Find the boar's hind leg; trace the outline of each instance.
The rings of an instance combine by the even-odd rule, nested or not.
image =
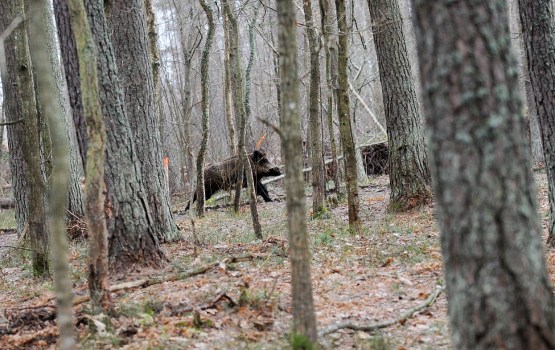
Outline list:
[[[256,184],[255,191],[257,195],[261,195],[265,201],[266,202],[270,202],[274,201],[269,197],[268,191],[264,184],[263,184],[259,181],[257,181]]]

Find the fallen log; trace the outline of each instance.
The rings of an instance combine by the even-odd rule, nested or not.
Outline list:
[[[0,209],[11,209],[15,207],[15,200],[12,198],[4,198],[0,197]]]

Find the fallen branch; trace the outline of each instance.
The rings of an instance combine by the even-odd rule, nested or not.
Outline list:
[[[246,254],[237,257],[233,256],[227,257],[219,262],[214,262],[203,265],[191,270],[176,273],[137,280],[110,286],[109,289],[110,292],[115,292],[137,288],[145,288],[152,285],[175,281],[202,274],[211,270],[211,269],[231,263],[243,262],[266,257],[266,255],[254,254]],[[90,300],[90,296],[87,295],[73,297],[73,306],[77,306]],[[47,304],[39,305],[20,309],[36,309],[46,307],[54,307]],[[52,297],[45,302],[48,303],[55,299]]]
[[[439,287],[428,297],[424,303],[406,311],[398,317],[387,321],[370,324],[358,324],[350,321],[333,324],[326,327],[319,332],[320,337],[333,333],[341,329],[349,329],[359,331],[371,332],[378,329],[385,328],[398,323],[402,323],[408,319],[414,314],[432,305],[440,294],[444,291],[445,287]]]

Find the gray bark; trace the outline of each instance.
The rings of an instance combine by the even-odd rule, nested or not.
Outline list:
[[[55,41],[55,33],[52,29],[53,14],[50,8],[51,4],[46,0],[30,0],[28,10],[32,14],[29,23],[31,56],[37,80],[37,93],[50,130],[50,138],[52,142],[52,164],[51,183],[49,193],[48,220],[51,237],[51,257],[56,293],[56,322],[59,332],[59,349],[64,350],[74,349],[76,345],[73,328],[72,289],[72,283],[69,272],[69,264],[67,255],[68,247],[65,220],[65,211],[68,192],[69,168],[68,136],[64,122],[61,105],[60,91],[55,80],[55,71],[60,71],[58,62],[53,62],[52,45]]]
[[[403,22],[397,0],[369,0],[368,4],[372,21],[372,29],[377,53],[380,77],[382,87],[388,138],[390,188],[391,188],[389,209],[395,211],[405,211],[428,201],[430,196],[430,177],[416,91],[412,77],[411,68],[403,28]]]
[[[169,195],[164,177],[161,143],[158,121],[155,114],[154,87],[153,75],[149,53],[145,5],[143,0],[116,0],[110,2],[106,11],[120,79],[124,90],[124,102],[126,111],[136,143],[136,149],[141,168],[154,227],[160,241],[171,241],[177,239],[180,235],[172,215],[169,200]]]
[[[449,316],[454,347],[460,349],[555,349],[555,323],[553,311],[553,292],[547,273],[533,179],[518,88],[516,62],[510,51],[506,2],[501,0],[484,1],[468,0],[455,2],[416,0],[420,64],[425,94],[426,123],[430,131],[430,158],[445,269]]]
[[[278,25],[278,36],[280,52],[282,133],[282,153],[284,157],[286,168],[286,191],[289,237],[289,247],[291,267],[292,302],[293,318],[293,337],[308,343],[304,348],[310,348],[317,345],[316,321],[313,302],[310,267],[310,256],[307,239],[304,187],[302,171],[301,134],[297,63],[296,24],[295,13],[292,0],[277,1]]]

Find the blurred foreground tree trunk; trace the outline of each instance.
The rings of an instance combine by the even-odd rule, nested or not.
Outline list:
[[[418,50],[425,95],[426,124],[430,130],[430,159],[445,269],[445,277],[453,342],[455,349],[555,349],[555,323],[553,311],[553,292],[547,272],[533,178],[518,88],[516,63],[510,51],[506,1],[499,0],[489,1],[464,0],[455,2],[416,0]]]
[[[302,170],[303,163],[302,154],[300,115],[300,101],[298,87],[296,29],[295,9],[292,0],[277,1],[278,25],[278,35],[280,55],[281,89],[281,107],[282,117],[281,124],[282,148],[286,169],[286,176],[285,181],[289,236],[289,250],[291,269],[293,324],[291,340],[293,348],[299,348],[309,349],[317,345],[317,334],[312,291],[310,267],[310,256],[307,238],[304,185]]]
[[[57,85],[54,79],[53,69],[60,71],[60,67],[53,67],[48,45],[56,41],[55,36],[55,31],[46,29],[53,23],[53,14],[50,9],[51,3],[47,0],[29,0],[26,9],[30,15],[29,25],[30,41],[30,51],[37,82],[37,95],[48,123],[52,145],[52,157],[53,163],[49,193],[48,208],[48,219],[50,234],[51,260],[56,292],[56,322],[59,332],[59,348],[63,350],[70,350],[76,347],[73,328],[73,300],[72,283],[69,271],[67,235],[65,221],[69,176],[69,164],[68,137],[65,125]]]
[[[100,309],[108,310],[111,305],[108,277],[108,232],[106,223],[104,202],[106,198],[104,176],[106,136],[106,131],[100,104],[97,65],[95,46],[84,5],[81,0],[68,0],[71,23],[75,35],[77,54],[79,60],[80,74],[80,88],[83,106],[83,115],[86,121],[88,138],[86,173],[86,208],[88,239],[88,264],[89,268],[88,279],[89,292],[91,297],[93,313],[98,313]]]

